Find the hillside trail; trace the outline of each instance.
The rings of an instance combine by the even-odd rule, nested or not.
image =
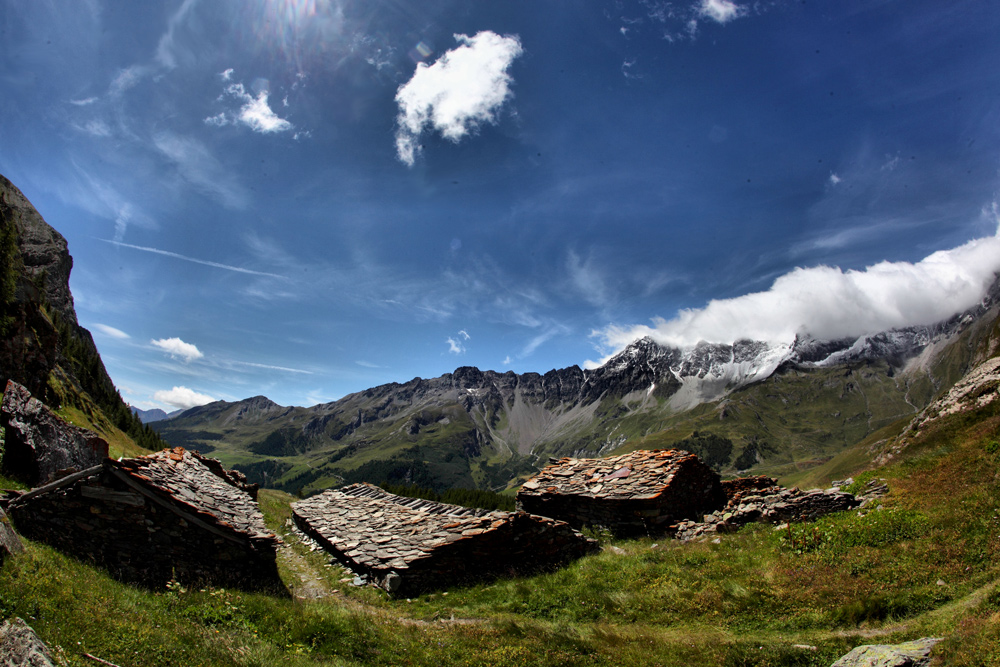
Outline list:
[[[989,594],[1000,587],[1000,581],[995,581],[986,584],[968,594],[906,621],[889,625],[879,628],[847,630],[840,630],[829,634],[833,636],[844,637],[879,637],[904,632],[916,625],[918,621],[933,624],[945,621],[982,603]]]
[[[337,564],[318,566],[301,552],[308,550],[323,552],[319,548],[313,549],[315,542],[297,531],[281,534],[284,545],[279,548],[277,557],[278,564],[293,575],[293,581],[285,581],[293,598],[304,603],[323,601],[332,602],[358,612],[376,615],[403,625],[422,627],[456,625],[471,625],[485,622],[485,619],[441,618],[430,621],[411,618],[399,613],[400,610],[373,605],[346,595],[332,583],[333,573],[343,573],[343,578],[355,576]],[[350,582],[340,581],[341,586],[350,586]]]

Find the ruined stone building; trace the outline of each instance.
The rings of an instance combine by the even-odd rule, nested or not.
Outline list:
[[[99,565],[123,580],[159,587],[174,578],[183,582],[257,589],[279,589],[281,585],[275,561],[278,538],[266,528],[256,501],[256,486],[247,486],[242,475],[224,470],[218,461],[179,448],[119,461],[106,459],[99,465],[67,476],[20,495],[8,504],[8,512],[20,534]]]
[[[526,513],[476,510],[424,500],[400,497],[368,484],[356,484],[328,492],[292,504],[296,525],[355,573],[366,575],[377,584],[396,595],[409,595],[422,591],[490,577],[528,573],[551,568],[596,550],[598,546],[563,522]]]
[[[725,505],[727,499],[718,475],[695,455],[681,450],[638,450],[623,455],[602,459],[565,458],[557,460],[523,484],[517,495],[517,509],[565,521],[577,529],[587,526],[604,527],[619,536],[658,534],[666,532],[680,520],[698,518]]]
[[[108,443],[94,432],[71,425],[58,417],[42,402],[34,398],[24,386],[8,380],[0,407],[0,425],[4,430],[3,470],[5,474],[35,486],[53,481],[68,471],[77,471],[97,465],[108,456]]]

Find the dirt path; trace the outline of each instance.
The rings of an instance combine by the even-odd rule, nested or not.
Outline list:
[[[329,585],[322,574],[299,553],[296,547],[287,542],[278,550],[277,561],[295,575],[296,583],[292,585],[292,596],[300,600],[317,600],[334,595],[334,590]]]

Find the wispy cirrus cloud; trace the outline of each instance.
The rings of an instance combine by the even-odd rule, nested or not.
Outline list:
[[[444,54],[431,65],[420,62],[411,79],[397,90],[396,99],[399,109],[397,120],[396,144],[398,158],[411,167],[421,149],[419,140],[424,130],[429,129],[456,143],[484,123],[494,123],[499,110],[512,95],[511,87],[512,79],[506,70],[523,51],[518,36],[501,36],[490,31],[483,31],[472,37],[460,34],[453,35],[460,45]]]
[[[155,58],[160,65],[169,69],[177,68],[177,60],[179,47],[176,35],[180,27],[193,8],[199,0],[184,0],[180,7],[168,20],[167,29],[158,42]]]
[[[177,337],[162,339],[156,339],[150,340],[151,344],[165,352],[174,358],[179,358],[189,363],[192,361],[203,358],[204,354],[193,344],[187,343]]]
[[[192,138],[184,137],[168,132],[161,132],[154,135],[153,140],[154,146],[176,166],[177,172],[183,179],[199,190],[217,200],[229,209],[245,209],[249,202],[249,194],[219,161],[204,144]]]

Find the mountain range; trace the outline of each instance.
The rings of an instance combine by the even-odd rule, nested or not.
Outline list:
[[[664,346],[647,337],[636,341],[592,371],[573,366],[541,374],[485,371],[466,366],[436,378],[385,384],[310,408],[280,406],[262,395],[237,402],[214,402],[152,424],[169,443],[210,452],[262,483],[302,493],[352,481],[419,485],[439,489],[459,487],[501,490],[515,486],[553,456],[604,456],[641,448],[679,446],[696,452],[725,474],[744,470],[783,476],[820,464],[882,428],[916,414],[966,373],[978,344],[989,332],[1000,311],[1000,282],[996,282],[977,306],[942,322],[829,342],[801,335],[788,345],[746,340],[725,344],[702,343],[687,349]]]

